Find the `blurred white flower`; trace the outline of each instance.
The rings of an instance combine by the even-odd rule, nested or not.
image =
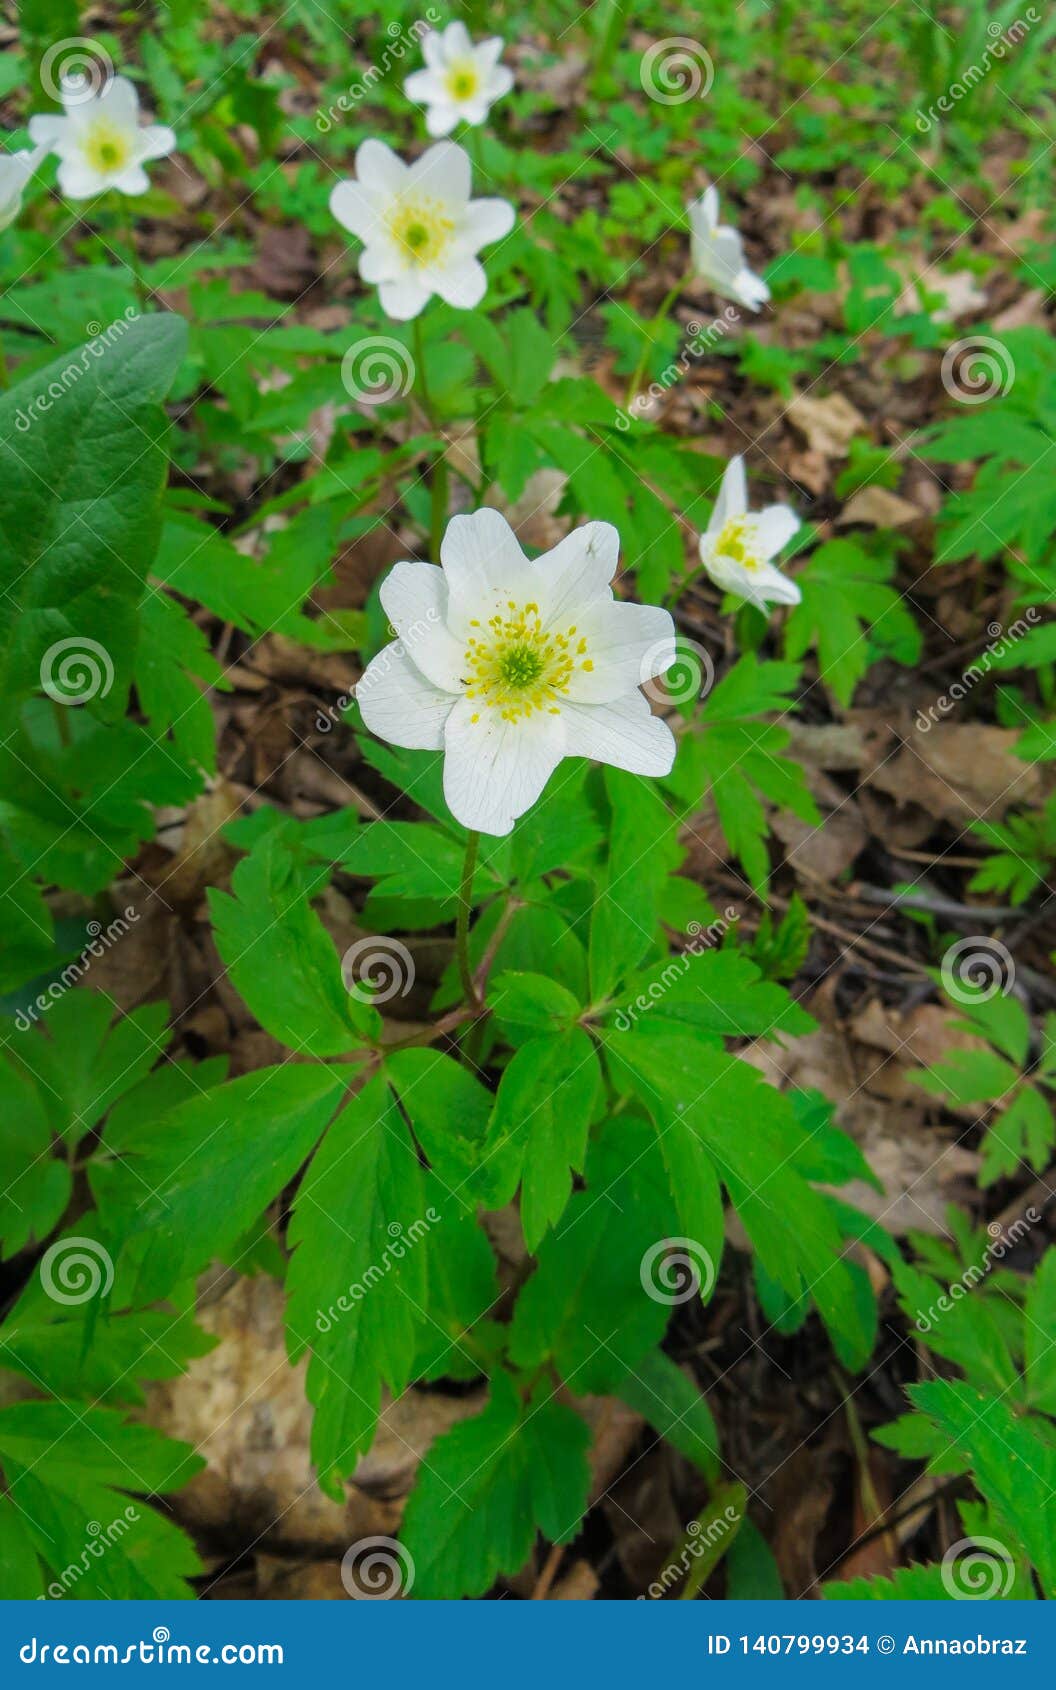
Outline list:
[[[672,618],[666,610],[616,601],[609,584],[617,568],[619,536],[608,522],[588,522],[538,559],[528,560],[504,517],[486,508],[451,519],[441,546],[441,568],[422,562],[398,562],[381,587],[381,604],[400,637],[372,660],[355,691],[366,724],[374,733],[400,746],[444,751],[444,796],[455,818],[466,827],[502,836],[535,801],[564,756],[592,758],[641,775],[662,776],[672,767],[676,745],[668,725],[653,715],[639,684],[669,668],[677,658]]]
[[[722,297],[732,299],[754,312],[770,299],[770,291],[765,281],[749,269],[745,262],[742,238],[734,227],[719,224],[719,195],[714,185],[708,187],[702,196],[688,206],[691,229],[691,253],[694,269]]]
[[[415,72],[404,81],[404,92],[411,101],[426,106],[426,125],[430,136],[447,136],[460,121],[477,126],[485,121],[491,105],[511,89],[514,81],[512,71],[497,63],[505,45],[500,37],[492,37],[474,46],[463,23],[457,20],[449,24],[444,31],[429,31],[421,40],[426,68]]]
[[[38,148],[14,153],[0,153],[0,230],[6,229],[14,220],[21,209],[23,193],[29,179],[44,155],[44,149]]]
[[[699,541],[700,560],[715,585],[742,598],[765,612],[769,603],[796,604],[801,600],[800,588],[771,562],[802,525],[792,508],[774,504],[755,514],[749,511],[743,457],[736,456],[728,463],[708,528]]]
[[[359,272],[365,282],[378,284],[381,306],[390,318],[402,321],[416,317],[434,292],[452,306],[467,309],[477,306],[486,289],[485,271],[475,255],[481,246],[507,235],[514,223],[514,207],[502,199],[470,200],[471,172],[469,157],[461,147],[449,141],[438,142],[408,166],[383,141],[366,140],[356,152],[356,179],[338,182],[330,195],[330,209],[337,220],[365,244],[359,259]]]
[[[81,88],[71,83],[60,89],[65,115],[39,114],[30,119],[29,132],[31,140],[59,156],[58,187],[66,197],[80,201],[113,189],[129,195],[139,195],[149,188],[149,179],[143,166],[146,161],[166,157],[177,146],[174,131],[163,125],[139,126],[139,98],[133,82],[118,75],[87,100]]]

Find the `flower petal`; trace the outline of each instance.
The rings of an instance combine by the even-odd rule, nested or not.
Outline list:
[[[745,515],[748,509],[746,477],[743,456],[735,455],[727,465],[713,512],[706,531],[708,534],[719,533],[730,519]]]
[[[369,664],[354,692],[365,723],[373,733],[393,744],[410,749],[439,749],[443,746],[445,723],[455,701],[450,694],[430,684],[416,667],[398,642],[385,647]]]
[[[521,602],[537,597],[538,580],[510,525],[499,512],[489,507],[484,507],[469,515],[457,515],[450,520],[441,544],[441,561],[450,595],[447,617],[449,625],[458,638],[467,635],[469,618],[485,619],[497,594]]]
[[[138,153],[141,160],[157,159],[169,156],[176,148],[177,143],[175,133],[170,127],[162,125],[150,125],[139,132],[138,145]]]
[[[459,240],[468,239],[473,251],[484,245],[503,238],[513,227],[515,219],[514,207],[507,201],[497,198],[487,198],[473,201],[468,205],[465,217],[459,230]]]
[[[36,144],[52,149],[61,143],[68,130],[68,119],[65,115],[48,113],[34,115],[29,119],[28,130],[30,140]]]
[[[426,127],[430,137],[439,138],[448,136],[457,125],[460,117],[459,109],[453,104],[445,100],[429,103],[426,115]]]
[[[473,309],[484,296],[487,284],[486,273],[477,259],[473,257],[466,257],[443,267],[430,267],[426,273],[434,290],[447,304],[459,309]]]
[[[89,111],[93,116],[99,112],[104,112],[108,120],[123,128],[134,129],[138,127],[139,111],[139,97],[134,83],[126,77],[114,76],[102,89],[95,100],[79,103],[79,109]]]
[[[636,774],[657,777],[666,775],[671,771],[677,747],[671,730],[661,718],[654,716],[646,698],[636,691],[624,698],[602,705],[563,704],[560,712],[566,735],[566,754],[587,757]]]
[[[107,185],[127,195],[134,196],[147,192],[150,185],[149,177],[141,164],[134,163],[117,175],[107,179]]]
[[[408,321],[417,316],[431,297],[431,289],[415,274],[409,273],[380,283],[379,288],[379,298],[382,308],[390,318],[396,321]]]
[[[451,141],[441,141],[425,151],[409,168],[407,185],[424,190],[449,204],[465,206],[469,199],[471,184],[471,166],[469,156],[461,146]]]
[[[584,605],[592,601],[612,599],[610,583],[617,570],[619,550],[619,533],[611,523],[592,521],[574,529],[564,540],[536,560],[536,569],[540,577],[541,611],[544,621],[554,623],[576,619]]]
[[[794,510],[783,504],[775,504],[765,508],[755,516],[753,520],[761,554],[766,561],[776,556],[799,530],[801,523]]]
[[[374,196],[366,190],[360,182],[349,179],[339,181],[332,190],[329,199],[329,207],[332,214],[339,223],[364,242],[369,242],[384,226],[376,208]]]
[[[380,595],[382,605],[399,638],[400,645],[431,683],[452,693],[461,694],[466,642],[455,637],[447,627],[448,587],[442,568],[426,563],[405,561],[396,564],[382,585]]]
[[[367,139],[360,144],[355,156],[355,169],[357,179],[368,192],[376,193],[386,198],[396,195],[404,188],[408,174],[408,167],[391,148],[378,139]]]
[[[445,725],[444,795],[453,815],[465,827],[497,835],[509,833],[516,819],[534,804],[566,751],[562,716],[543,711],[514,723],[504,720],[497,710],[480,709],[471,701],[462,698],[453,708]]]
[[[570,700],[583,703],[606,703],[626,696],[646,681],[668,669],[676,660],[675,629],[670,613],[660,608],[620,602],[597,601],[576,615],[577,641],[584,639],[587,651],[577,658],[567,695]],[[593,666],[588,672],[581,665],[588,660]]]

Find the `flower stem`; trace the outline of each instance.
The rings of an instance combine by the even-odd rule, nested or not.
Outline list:
[[[433,463],[431,473],[430,556],[437,563],[446,522],[448,505],[448,471],[445,453],[442,448]],[[419,316],[413,321],[413,333],[416,380],[420,393],[420,402],[430,428],[437,433],[438,429],[427,382],[424,343]]]
[[[461,985],[467,1000],[474,1008],[479,1007],[479,1000],[470,965],[468,946],[469,922],[472,904],[472,888],[480,841],[480,832],[472,829],[468,835],[460,885],[456,927],[456,955]]]
[[[649,360],[653,345],[653,338],[651,334],[647,339],[627,392],[626,405],[629,408],[638,391]],[[688,275],[681,275],[676,281],[663,300],[653,319],[651,327],[655,330],[667,317],[675,301],[682,291],[688,279]]]

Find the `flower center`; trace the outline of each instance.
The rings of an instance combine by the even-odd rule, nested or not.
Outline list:
[[[389,218],[389,229],[393,238],[415,265],[425,265],[437,261],[446,248],[454,229],[454,223],[446,214],[446,208],[441,202],[429,199],[399,203]]]
[[[481,631],[470,636],[466,649],[466,698],[498,711],[502,719],[515,724],[539,709],[560,715],[559,699],[566,693],[575,670],[590,672],[595,667],[587,655],[587,640],[578,636],[575,624],[559,634],[543,627],[537,604],[520,605],[509,599],[504,609],[491,617],[485,627],[476,619],[469,626]],[[479,710],[470,719],[479,722]]]
[[[751,548],[754,537],[754,525],[742,517],[728,520],[721,531],[715,547],[716,555],[726,559],[747,570],[754,570],[760,567],[760,560]]]
[[[448,93],[457,101],[469,100],[478,92],[480,78],[474,62],[466,60],[449,65],[446,75],[446,85]]]
[[[83,154],[88,164],[100,174],[108,175],[120,171],[130,162],[132,151],[131,139],[125,131],[103,117],[95,120],[87,130],[82,143]]]

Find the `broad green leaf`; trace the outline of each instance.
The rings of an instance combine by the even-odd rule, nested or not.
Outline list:
[[[229,1249],[294,1176],[322,1134],[350,1077],[350,1070],[302,1063],[262,1069],[215,1087],[158,1116],[107,1124],[102,1151],[89,1164],[89,1178],[101,1215],[116,1246],[129,1252],[128,1268],[136,1297],[148,1302],[161,1297]]]
[[[380,1030],[380,1017],[366,997],[353,996],[345,989],[337,951],[307,898],[302,877],[281,840],[270,834],[234,870],[231,895],[211,888],[209,898],[217,948],[233,983],[266,1030],[298,1052],[322,1057],[346,1054]]]
[[[523,1404],[507,1376],[499,1374],[493,1379],[487,1408],[435,1439],[407,1506],[400,1537],[414,1564],[413,1597],[436,1599],[484,1595],[500,1575],[517,1573],[529,1557],[538,1530],[555,1543],[572,1537],[586,1506],[590,1478],[587,1457],[590,1433],[584,1421],[568,1407],[544,1396],[538,1403]]]
[[[373,1436],[384,1384],[396,1395],[409,1383],[421,1326],[426,1321],[426,1236],[444,1215],[425,1203],[422,1169],[388,1080],[378,1074],[351,1100],[331,1127],[305,1175],[298,1192],[287,1238],[293,1252],[287,1278],[287,1322],[290,1353],[294,1360],[310,1346],[306,1392],[315,1409],[311,1447],[320,1487],[337,1500],[344,1496],[343,1480]]]
[[[706,1400],[697,1384],[662,1349],[655,1349],[643,1355],[615,1387],[615,1394],[644,1417],[648,1424],[692,1462],[709,1481],[714,1482],[721,1472],[719,1433]]]
[[[7,694],[39,690],[43,674],[60,687],[63,661],[79,651],[99,676],[91,707],[113,718],[121,713],[130,683],[137,638],[139,601],[158,542],[166,459],[162,443],[168,425],[161,404],[184,353],[187,332],[180,317],[162,313],[119,320],[93,341],[51,362],[0,396],[0,683]]]
[[[482,1179],[493,1203],[507,1199],[520,1176],[522,1185],[521,1218],[527,1247],[533,1251],[548,1229],[560,1219],[572,1188],[572,1171],[582,1172],[589,1131],[600,1086],[600,1068],[593,1041],[581,1028],[574,1028],[562,1033],[530,1038],[512,1057],[501,1079],[488,1134]]]
[[[1025,1308],[1025,1348],[1028,1397],[1033,1406],[1051,1415],[1056,1415],[1056,1248],[1050,1248],[1038,1265],[1030,1285]]]

